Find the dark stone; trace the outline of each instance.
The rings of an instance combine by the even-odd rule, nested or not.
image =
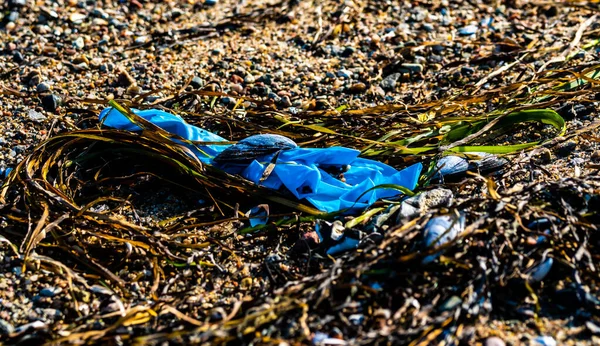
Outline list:
[[[13,54],[13,60],[15,63],[19,63],[19,64],[23,62],[24,61],[24,57],[22,53],[18,51],[15,51]]]
[[[195,76],[190,83],[191,86],[196,89],[199,89],[203,87],[205,83],[204,82],[200,77],[196,76]]]
[[[346,47],[342,52],[340,55],[343,57],[349,57],[353,55],[355,53],[356,49],[352,47]]]
[[[55,112],[59,106],[61,102],[61,100],[59,96],[53,94],[49,94],[42,97],[41,101],[43,106],[45,110],[51,112]]]

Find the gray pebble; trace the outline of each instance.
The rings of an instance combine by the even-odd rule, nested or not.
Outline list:
[[[435,30],[433,25],[429,23],[424,23],[422,26],[423,30],[427,31],[428,32],[433,32]]]
[[[381,87],[385,90],[394,90],[396,86],[397,80],[400,78],[401,74],[399,73],[393,73],[384,78],[380,84]]]
[[[205,84],[201,77],[196,76],[191,80],[190,84],[193,88],[198,89],[202,88]]]
[[[11,11],[7,17],[6,17],[8,22],[14,22],[18,19],[19,15],[19,13],[15,11]]]
[[[85,45],[83,37],[78,37],[77,39],[73,41],[73,47],[77,49],[82,49],[86,46]]]
[[[28,117],[31,121],[38,122],[38,123],[43,121],[46,120],[46,116],[43,115],[43,114],[32,109],[31,108],[28,112]]]
[[[63,288],[51,286],[50,287],[42,288],[44,289],[40,290],[39,294],[46,297],[53,297],[61,293]]]
[[[50,86],[47,84],[43,82],[37,85],[36,90],[39,93],[44,93],[49,91],[50,90]]]
[[[412,73],[418,73],[416,74],[422,73],[424,68],[421,64],[405,63],[401,65],[404,68],[408,70]]]

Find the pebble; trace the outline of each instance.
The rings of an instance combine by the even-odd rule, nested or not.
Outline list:
[[[230,87],[231,90],[237,92],[239,94],[241,94],[243,92],[244,88],[242,85],[235,83],[233,84],[231,84]]]
[[[463,36],[468,36],[476,34],[478,30],[478,27],[475,25],[469,25],[458,29],[458,33]]]
[[[47,84],[43,82],[37,85],[36,88],[37,93],[44,93],[50,91],[50,86]]]
[[[244,79],[244,83],[249,84],[251,84],[255,82],[255,77],[251,74],[247,74]]]
[[[43,289],[39,291],[40,295],[47,297],[53,297],[62,292],[62,288],[53,286],[48,287],[44,288]]]
[[[594,161],[600,161],[600,150],[596,150],[594,151],[593,151],[591,155],[591,159]]]
[[[194,76],[190,83],[190,84],[193,88],[198,89],[202,88],[205,84],[203,79],[198,76]]]
[[[404,63],[404,64],[400,65],[404,68],[408,70],[412,73],[414,73],[418,74],[422,73],[424,68],[423,65],[419,64],[408,63]]]
[[[21,52],[17,51],[13,53],[13,60],[15,63],[19,63],[19,64],[23,62],[24,60],[23,54]]]
[[[205,0],[204,3],[204,5],[209,6],[213,6],[217,4],[218,2],[218,0]]]
[[[149,37],[147,36],[138,36],[134,41],[135,44],[137,45],[141,45],[146,43],[147,41],[148,43]]]
[[[43,96],[41,100],[43,106],[45,110],[51,112],[55,112],[60,104],[62,99],[58,96],[53,94],[49,94],[44,96]]]
[[[46,120],[46,116],[43,115],[43,114],[32,109],[28,111],[28,118],[33,121],[36,122],[41,122],[45,120]]]
[[[351,79],[353,74],[352,72],[346,69],[341,69],[337,72],[337,76],[342,77],[347,79]]]
[[[488,337],[483,344],[483,346],[506,346],[505,342],[500,338],[498,337]]]
[[[576,149],[577,143],[573,140],[568,140],[564,142],[559,144],[557,148],[558,149],[558,153],[563,157],[568,156]]]
[[[351,85],[348,90],[351,93],[357,94],[362,93],[367,89],[367,87],[365,83],[360,82]]]
[[[422,26],[422,29],[428,32],[434,32],[435,30],[434,26],[432,24],[428,23],[424,23]]]
[[[356,49],[352,47],[346,47],[339,56],[346,57],[346,58],[351,56],[355,53]]]
[[[384,78],[380,84],[381,88],[385,90],[394,90],[396,86],[397,82],[397,80],[401,77],[401,73],[393,73]]]
[[[8,22],[13,23],[18,20],[19,16],[19,13],[15,11],[11,11],[7,17],[8,18],[6,18]]]
[[[77,49],[83,49],[85,47],[85,43],[83,37],[78,37],[77,39],[73,41],[73,47]]]
[[[75,12],[70,15],[69,18],[70,21],[75,24],[81,24],[86,17],[86,15],[81,13]]]

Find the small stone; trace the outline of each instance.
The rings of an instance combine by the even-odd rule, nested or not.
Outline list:
[[[354,84],[349,87],[348,91],[351,93],[357,94],[362,93],[367,89],[367,87],[365,83],[360,82]]]
[[[44,115],[32,109],[28,111],[28,117],[31,121],[38,122],[38,123],[43,121],[47,118]]]
[[[15,63],[19,63],[19,64],[23,62],[24,60],[23,54],[21,52],[17,51],[16,50],[13,54],[13,60]]]
[[[347,57],[346,58],[351,56],[355,53],[356,49],[352,47],[347,47],[341,52],[340,56],[345,57]]]
[[[337,76],[340,77],[342,77],[347,79],[351,79],[353,74],[352,72],[346,69],[341,69],[337,72]]]
[[[56,95],[52,94],[48,94],[48,95],[43,96],[41,100],[43,106],[45,110],[51,112],[55,112],[60,104],[61,102],[61,98]]]
[[[424,23],[422,26],[422,29],[428,32],[432,32],[435,31],[434,26],[432,24],[428,23]]]
[[[134,41],[135,44],[138,45],[142,45],[148,42],[149,38],[148,36],[138,36]]]
[[[79,49],[83,49],[85,47],[85,43],[83,37],[79,37],[75,40],[74,40],[72,44],[74,48]]]
[[[6,19],[7,19],[8,22],[13,23],[18,20],[19,16],[19,12],[13,11],[11,12],[10,12]]]
[[[196,76],[191,80],[190,84],[193,88],[198,89],[202,88],[205,84],[201,77]]]
[[[42,288],[44,289],[40,290],[39,294],[46,297],[53,297],[62,292],[62,288],[58,287],[50,286],[51,287]]]
[[[117,83],[119,86],[128,87],[136,83],[135,79],[126,71],[121,69],[117,78]]]
[[[558,150],[559,155],[564,156],[562,157],[569,156],[576,148],[577,144],[578,143],[573,140],[569,140],[559,144],[557,148]]]
[[[255,77],[251,74],[247,74],[245,78],[244,79],[244,83],[249,84],[251,84],[255,82]]]
[[[504,341],[501,338],[497,337],[488,337],[483,344],[483,346],[504,346],[506,345]]]
[[[469,25],[458,29],[458,33],[463,36],[468,36],[476,34],[478,30],[478,27],[475,25]]]
[[[557,6],[549,6],[548,9],[543,12],[547,17],[553,17],[559,14],[557,13],[559,12]]]
[[[266,74],[261,76],[255,81],[260,82],[266,85],[272,85],[273,81],[272,82],[272,77],[270,74]]]
[[[422,73],[424,68],[423,65],[419,64],[407,63],[405,63],[400,66],[406,69],[412,73],[414,73],[418,74]]]
[[[81,24],[86,17],[86,15],[85,14],[79,13],[75,12],[77,13],[72,13],[69,17],[69,19],[72,23],[77,24]]]
[[[218,0],[205,0],[204,3],[204,5],[209,6],[213,6],[217,4],[218,2]]]
[[[43,82],[41,83],[39,83],[36,87],[36,91],[39,93],[44,93],[50,91],[50,86],[47,84]]]
[[[401,77],[401,73],[393,73],[384,78],[380,84],[381,88],[385,90],[394,90],[396,86],[397,82],[397,80]]]
[[[239,94],[241,94],[242,93],[244,89],[242,85],[233,83],[235,84],[231,84],[230,87],[231,90],[237,92]]]
[[[594,161],[600,161],[600,150],[595,150],[591,155],[591,159]]]

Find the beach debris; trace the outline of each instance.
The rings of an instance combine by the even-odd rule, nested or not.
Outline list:
[[[261,134],[248,137],[227,148],[214,158],[214,162],[221,163],[249,163],[256,159],[275,153],[281,150],[285,150],[297,148],[297,144],[290,139],[281,135],[271,134]]]
[[[249,218],[249,222],[252,228],[253,227],[266,224],[268,222],[269,210],[269,204],[260,204],[250,209],[245,215],[245,216]]]

